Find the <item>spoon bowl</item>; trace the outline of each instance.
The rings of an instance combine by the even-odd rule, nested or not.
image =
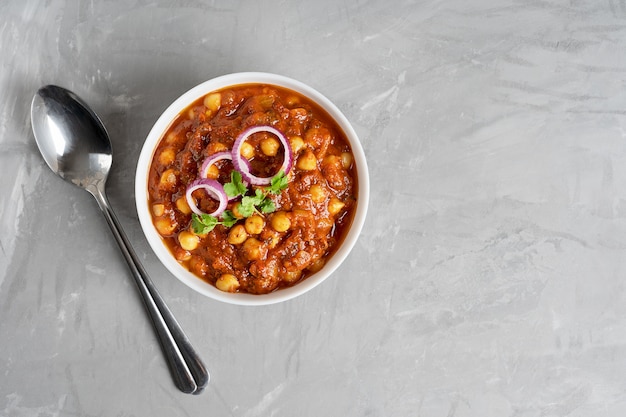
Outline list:
[[[45,161],[52,171],[67,181],[86,190],[94,196],[128,264],[144,302],[173,375],[175,385],[184,393],[199,394],[209,382],[209,375],[204,365],[190,343],[187,337],[156,289],[132,248],[108,202],[105,191],[106,180],[112,164],[112,151],[109,137],[103,124],[96,114],[80,98],[70,91],[58,86],[49,85],[39,89],[32,100],[31,109],[31,123],[37,145]]]
[[[64,179],[78,186],[89,190],[100,182],[106,181],[112,162],[112,150],[107,131],[99,118],[80,98],[70,91],[54,86],[48,86],[40,89],[33,99],[31,110],[32,125],[36,142],[44,159],[51,170]]]

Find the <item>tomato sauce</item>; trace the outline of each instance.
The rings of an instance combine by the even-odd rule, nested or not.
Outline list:
[[[301,94],[278,86],[259,84],[244,84],[209,93],[192,104],[175,119],[161,139],[155,151],[149,173],[149,202],[155,227],[176,259],[191,272],[223,291],[263,294],[293,285],[320,270],[340,244],[351,223],[356,206],[357,174],[351,148],[342,130],[326,112]],[[192,212],[185,198],[186,189],[198,176],[204,160],[214,153],[231,150],[235,140],[244,129],[257,125],[273,126],[287,138],[293,155],[293,166],[288,175],[288,187],[277,194],[268,194],[276,210],[270,213],[256,213],[247,218],[242,218],[230,227],[219,224],[208,233],[198,234],[192,227]],[[270,177],[276,174],[285,156],[284,147],[271,134],[260,132],[250,136],[241,152],[250,163],[252,174],[261,177]],[[223,185],[231,180],[232,160],[223,160],[216,163],[209,174]],[[217,203],[206,191],[194,191],[195,206],[208,213],[215,209]],[[238,217],[238,199],[228,202],[228,209]],[[252,195],[258,186],[249,186]]]

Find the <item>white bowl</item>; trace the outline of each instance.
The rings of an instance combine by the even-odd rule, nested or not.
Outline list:
[[[369,197],[369,179],[366,158],[356,133],[345,116],[331,101],[314,89],[300,82],[287,77],[268,73],[246,72],[225,75],[207,81],[189,90],[172,103],[161,115],[149,133],[141,151],[136,172],[135,187],[136,205],[141,226],[151,247],[161,262],[175,277],[194,290],[210,298],[232,304],[247,305],[266,305],[291,299],[312,289],[331,275],[346,258],[359,237],[367,212]],[[226,87],[249,83],[270,84],[293,90],[309,98],[323,108],[337,123],[343,131],[350,143],[357,169],[358,182],[356,211],[351,225],[342,243],[321,270],[291,287],[278,290],[268,294],[259,295],[223,292],[203,280],[178,263],[154,227],[148,204],[148,174],[153,155],[159,141],[172,122],[186,107],[199,98],[213,91],[222,89]]]

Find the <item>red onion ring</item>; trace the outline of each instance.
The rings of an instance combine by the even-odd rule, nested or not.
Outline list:
[[[208,178],[208,171],[211,166],[218,161],[223,160],[232,160],[232,155],[230,151],[224,151],[218,152],[213,154],[206,158],[201,167],[200,172],[200,178]]]
[[[214,180],[204,178],[200,178],[192,182],[186,189],[186,199],[192,211],[198,215],[207,214],[213,216],[219,216],[227,208],[228,198],[224,191],[223,186],[218,182]],[[219,201],[219,207],[212,213],[206,213],[198,208],[192,194],[196,190],[203,189],[213,198]]]
[[[199,174],[201,178],[208,178],[208,171],[212,165],[221,160],[232,160],[232,155],[231,151],[221,151],[213,154],[206,158],[201,167]],[[252,169],[248,160],[242,157],[243,163],[247,166],[248,170]],[[229,197],[227,201],[232,201],[240,197],[236,196],[234,197]],[[242,180],[243,184],[247,186],[249,182]]]
[[[267,185],[271,183],[271,177],[264,178],[255,176],[250,172],[251,168],[249,162],[240,153],[242,146],[246,139],[253,134],[260,132],[268,132],[276,136],[282,144],[285,152],[283,163],[279,171],[283,171],[287,175],[291,169],[293,162],[293,155],[289,143],[283,134],[276,129],[270,126],[254,126],[244,130],[237,138],[234,143],[232,151],[232,158],[234,166],[242,175],[243,179],[254,185]]]

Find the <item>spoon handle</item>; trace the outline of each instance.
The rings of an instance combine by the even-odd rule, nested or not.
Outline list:
[[[207,385],[210,377],[204,365],[177,321],[156,289],[131,246],[110,206],[104,190],[104,182],[97,184],[96,190],[89,190],[95,197],[120,248],[122,253],[128,264],[152,321],[165,355],[167,359],[176,385],[183,393],[199,394]]]

